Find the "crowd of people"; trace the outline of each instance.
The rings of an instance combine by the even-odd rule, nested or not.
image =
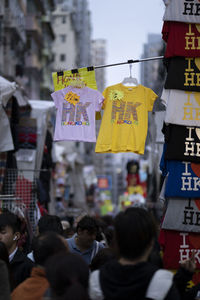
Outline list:
[[[26,236],[27,243],[21,243],[22,233],[22,222],[18,216],[8,211],[2,211],[0,217],[0,299],[5,300],[121,300],[141,300],[145,299],[166,300],[190,300],[197,299],[200,289],[200,284],[188,289],[188,283],[191,279],[195,271],[195,259],[193,254],[190,259],[180,262],[180,267],[175,274],[168,270],[163,270],[161,254],[158,242],[158,225],[151,213],[144,208],[136,207],[131,207],[113,217],[107,216],[100,218],[95,218],[88,215],[83,215],[70,226],[69,222],[61,221],[58,216],[46,214],[40,218],[35,234],[31,239]]]

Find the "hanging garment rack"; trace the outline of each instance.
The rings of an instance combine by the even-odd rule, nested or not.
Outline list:
[[[114,66],[128,64],[136,63],[146,61],[155,60],[162,59],[165,57],[163,56],[158,56],[158,57],[142,58],[143,59],[132,60],[132,59],[125,62],[118,63],[105,65],[95,66],[94,65],[94,69],[109,67]]]
[[[87,67],[88,72],[89,71],[93,71],[94,69],[98,69],[102,68],[115,66],[127,64],[131,64],[135,63],[148,61],[153,60],[163,59],[165,57],[163,56],[159,56],[155,57],[152,57],[139,59],[133,60],[131,59],[125,62],[123,62],[111,64],[97,66],[93,66]],[[71,72],[72,74],[77,73],[78,73],[78,68],[74,69],[72,69]],[[63,71],[58,71],[57,74],[57,76],[63,76]]]

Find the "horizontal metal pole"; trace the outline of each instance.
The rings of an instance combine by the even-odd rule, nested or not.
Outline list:
[[[115,66],[127,64],[137,63],[140,62],[154,60],[162,59],[165,57],[163,56],[159,56],[157,57],[153,57],[145,58],[134,60],[131,59],[125,62],[118,63],[112,64],[102,65],[98,66],[94,66],[94,69],[97,69],[102,68]]]

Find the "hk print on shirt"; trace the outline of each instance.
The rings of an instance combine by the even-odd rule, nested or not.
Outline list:
[[[178,197],[187,198],[200,198],[200,164],[197,164],[188,162],[184,162],[173,160],[166,160],[161,170],[162,170],[163,174],[168,174],[168,177],[166,182],[165,195],[166,198]]]
[[[82,88],[82,89],[69,86],[69,87],[63,89],[55,92],[51,94],[57,109],[56,119],[56,123],[54,135],[54,141],[61,141],[68,140],[75,141],[96,142],[95,121],[95,112],[101,110],[101,106],[103,102],[103,97],[101,93],[97,91],[87,87]]]
[[[193,251],[195,252],[196,269],[200,269],[200,244],[199,233],[191,233],[179,231],[161,229],[159,238],[159,242],[163,251],[163,260],[164,268],[169,269],[178,269],[182,260],[185,260],[190,258]]]
[[[165,56],[166,58],[178,56],[187,57],[199,57],[200,43],[200,24],[191,24],[180,22],[166,21],[163,23],[162,34],[162,39],[167,43],[166,47]]]
[[[162,229],[167,229],[180,231],[193,232],[200,232],[200,199],[189,199],[191,198],[185,199],[181,198],[177,199],[173,198],[175,199],[168,199],[168,203],[167,208],[162,225]]]
[[[173,58],[165,60],[165,64],[167,68],[167,75],[164,87],[166,88],[164,89],[173,89],[189,91],[200,92],[200,58],[198,57],[194,58],[188,57],[173,57]],[[199,49],[199,57],[200,55],[200,47]]]
[[[175,21],[189,23],[200,23],[199,19],[200,17],[200,4],[199,0],[163,0],[165,4],[165,12],[163,18],[164,21]]]

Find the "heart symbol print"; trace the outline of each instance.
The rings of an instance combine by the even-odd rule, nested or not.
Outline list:
[[[200,139],[200,128],[196,128],[195,131],[198,138]]]
[[[191,168],[192,170],[195,174],[196,175],[199,177],[200,177],[200,164],[191,163]]]
[[[196,57],[194,60],[196,66],[200,71],[200,57]]]
[[[197,30],[200,34],[200,24],[195,24]],[[199,1],[200,3],[200,0],[198,0]]]
[[[200,199],[195,199],[194,201],[196,206],[200,212]]]
[[[200,107],[200,93],[198,92],[194,92],[194,96],[195,100],[198,104]]]
[[[190,234],[189,237],[189,243],[190,243],[193,248],[194,246],[194,249],[199,249],[200,247],[200,239],[199,234]]]

